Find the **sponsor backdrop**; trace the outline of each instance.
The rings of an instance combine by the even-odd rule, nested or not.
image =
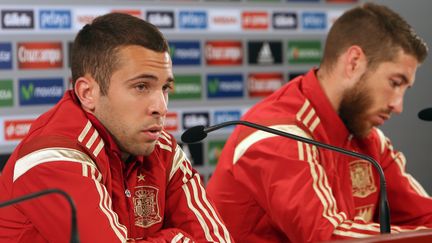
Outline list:
[[[336,0],[245,0],[217,1],[191,0],[175,1],[161,0],[111,1],[81,0],[65,5],[53,0],[43,0],[36,6],[29,1],[2,0],[0,4],[0,73],[0,162],[4,162],[10,153],[28,131],[33,120],[56,103],[70,86],[70,51],[73,39],[78,30],[99,15],[111,12],[124,12],[148,20],[157,26],[168,37],[175,74],[175,89],[170,98],[170,112],[167,116],[165,128],[179,139],[183,130],[200,124],[206,126],[240,118],[249,107],[270,94],[294,77],[319,64],[322,54],[325,36],[335,19],[347,9],[362,1]],[[210,177],[226,139],[233,128],[227,128],[210,135],[207,140],[195,145],[182,145],[193,161],[194,166],[201,172],[205,181]],[[392,1],[390,6],[400,6],[402,1]],[[413,3],[408,9],[414,9]]]

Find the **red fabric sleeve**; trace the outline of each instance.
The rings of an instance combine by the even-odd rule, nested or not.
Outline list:
[[[392,224],[407,226],[421,226],[432,227],[432,199],[414,177],[406,172],[406,158],[401,152],[394,150],[391,141],[378,130],[378,136],[380,144],[380,150],[382,165],[386,178],[389,203],[390,207]]]
[[[170,228],[168,229],[164,229],[149,237],[148,237],[144,240],[128,240],[127,242],[145,243],[149,242],[156,243],[190,243],[195,242],[191,236],[185,232],[179,229],[174,228]]]
[[[13,197],[14,197],[50,188],[56,188],[64,191],[72,197],[75,203],[77,210],[77,218],[79,235],[81,242],[125,242],[127,233],[126,227],[119,223],[117,214],[111,209],[111,199],[108,194],[104,185],[100,183],[100,176],[97,170],[93,165],[78,162],[64,161],[50,161],[36,166],[27,171],[24,176],[17,178],[13,186]],[[45,236],[47,241],[52,242],[68,242],[70,238],[71,218],[70,211],[70,207],[66,200],[61,195],[50,194],[37,199],[19,204],[15,206],[19,211],[26,215],[36,231]]]
[[[196,242],[234,242],[212,202],[207,196],[199,175],[192,167],[186,156],[179,146],[177,146],[171,170],[167,192],[165,218],[167,227],[175,227],[190,233]]]
[[[252,193],[253,197],[267,213],[276,226],[293,242],[311,242],[324,240],[350,238],[362,238],[380,233],[379,224],[372,222],[366,222],[361,218],[355,216],[353,211],[351,195],[347,195],[341,192],[343,184],[341,172],[332,171],[331,165],[324,168],[323,164],[329,164],[333,159],[324,152],[320,154],[315,146],[280,137],[272,137],[261,140],[246,148],[247,152],[241,155],[238,159],[234,158],[233,175],[248,191]],[[395,177],[387,182],[394,185],[390,187],[391,195],[401,182],[394,182],[401,178]],[[392,232],[410,230],[414,227],[392,226]],[[421,216],[423,212],[414,207],[410,207],[413,215]],[[391,198],[390,204],[406,194],[394,194]],[[430,199],[413,197],[423,203]],[[430,222],[430,214],[423,219]],[[394,207],[404,208],[396,203]],[[402,222],[399,220],[391,222]]]

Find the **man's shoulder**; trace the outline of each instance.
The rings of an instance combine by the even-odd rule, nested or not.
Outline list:
[[[72,137],[81,131],[83,127],[87,126],[88,119],[85,114],[80,105],[75,103],[70,96],[66,94],[55,106],[48,111],[44,113],[36,119],[33,123],[29,133],[32,133],[40,135],[47,135],[54,134],[61,135],[67,137]]]
[[[243,120],[257,123],[264,126],[285,130],[294,130],[305,134],[313,132],[316,125],[312,123],[310,124],[307,122],[315,122],[313,118],[317,118],[316,112],[311,111],[314,109],[308,99],[298,90],[294,88],[292,91],[283,92],[283,96],[276,99],[272,99],[266,100],[252,107],[245,115],[242,119]]]
[[[374,144],[379,147],[380,154],[381,153],[383,153],[385,149],[392,145],[390,140],[384,133],[381,129],[374,127],[369,134],[366,139],[368,144]]]

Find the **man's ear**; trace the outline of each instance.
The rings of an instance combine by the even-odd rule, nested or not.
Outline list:
[[[99,87],[96,81],[91,77],[86,75],[86,76],[78,78],[75,83],[74,90],[76,95],[80,101],[83,108],[85,110],[89,112],[93,112],[95,108],[99,93]]]
[[[367,69],[367,59],[365,54],[360,46],[354,45],[350,47],[349,47],[346,52],[345,69],[345,73],[346,77],[350,80],[352,80],[355,82],[360,79]]]

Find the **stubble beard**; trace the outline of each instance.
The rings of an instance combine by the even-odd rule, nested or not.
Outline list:
[[[372,127],[368,123],[366,113],[371,106],[373,102],[372,98],[369,94],[369,90],[366,86],[366,79],[364,74],[356,85],[344,93],[339,109],[339,115],[347,128],[355,137],[362,138],[366,137],[369,133]]]
[[[139,130],[135,132],[129,124],[129,126],[124,122],[120,122],[117,120],[113,120],[115,116],[110,112],[110,107],[107,99],[101,105],[98,111],[94,113],[98,120],[100,121],[111,136],[117,145],[121,152],[131,155],[136,156],[146,156],[150,155],[153,151],[156,145],[156,141],[151,142],[147,142],[141,141],[138,138],[134,139],[134,134],[138,136]]]

